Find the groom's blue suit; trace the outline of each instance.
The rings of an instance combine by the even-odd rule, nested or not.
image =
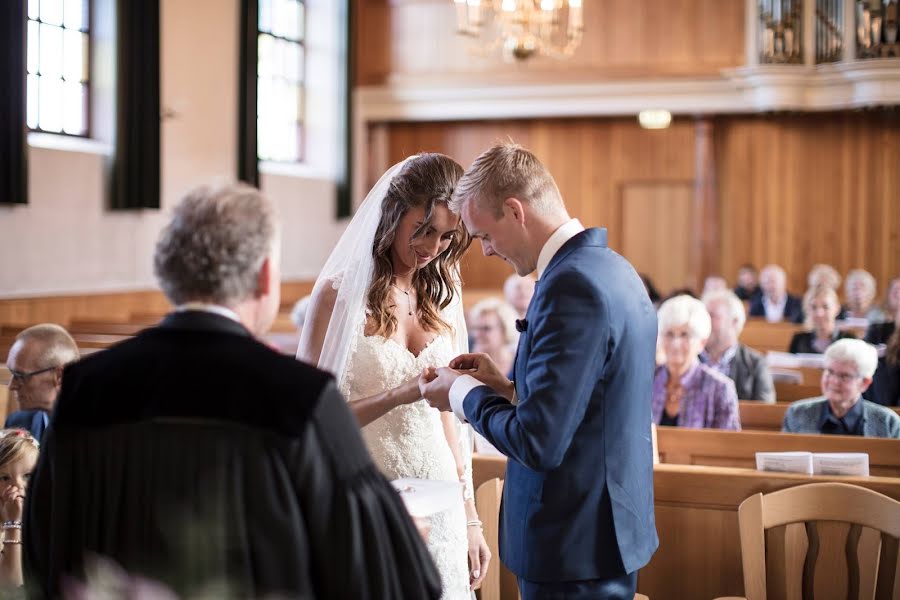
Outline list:
[[[519,578],[533,582],[568,582],[619,577],[645,566],[658,545],[654,515],[650,402],[657,332],[657,318],[639,276],[625,259],[607,247],[605,229],[589,229],[568,240],[551,259],[538,284],[526,316],[525,332],[521,333],[514,370],[517,405],[513,405],[486,386],[475,387],[465,397],[462,410],[473,427],[509,458],[501,508],[500,558]]]

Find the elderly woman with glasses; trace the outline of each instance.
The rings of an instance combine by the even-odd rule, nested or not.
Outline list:
[[[870,385],[878,362],[877,352],[874,347],[861,340],[843,339],[835,342],[825,351],[825,367],[821,380],[822,396],[793,403],[785,413],[782,431],[794,433],[816,433],[891,438],[900,438],[900,416],[891,410],[862,399],[862,395]]]
[[[665,363],[656,368],[651,409],[653,423],[664,425],[695,428],[741,429],[734,381],[721,373],[701,363],[698,357],[710,335],[711,329],[710,317],[703,302],[682,294],[663,302],[658,311],[659,335],[666,358]]]

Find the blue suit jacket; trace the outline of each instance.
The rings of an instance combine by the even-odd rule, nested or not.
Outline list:
[[[647,563],[658,545],[654,515],[650,405],[657,331],[656,314],[639,277],[625,259],[606,247],[606,229],[588,229],[569,240],[551,260],[538,285],[526,315],[525,331],[521,333],[514,370],[518,404],[513,405],[486,386],[475,387],[466,397],[462,408],[473,427],[509,458],[501,508],[500,558],[518,576],[534,582],[571,581],[611,577],[635,571]]]
[[[43,433],[47,426],[49,421],[48,413],[40,410],[31,410],[27,411],[16,411],[8,415],[4,427],[7,428],[19,428],[28,430],[36,440],[41,441]]]

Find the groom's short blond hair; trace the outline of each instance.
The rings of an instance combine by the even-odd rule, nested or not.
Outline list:
[[[540,212],[551,212],[564,207],[558,188],[551,174],[532,152],[515,143],[509,142],[497,144],[477,157],[458,182],[449,205],[452,211],[458,215],[466,202],[475,201],[480,209],[492,212],[498,219],[502,214],[505,199],[513,197]]]

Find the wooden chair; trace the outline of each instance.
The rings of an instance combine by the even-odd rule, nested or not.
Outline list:
[[[900,537],[900,502],[862,487],[840,483],[816,483],[789,488],[768,494],[754,494],[739,506],[740,538],[746,600],[767,600],[770,593],[772,598],[863,599],[888,600],[899,597],[894,593],[898,585],[898,541]]]

